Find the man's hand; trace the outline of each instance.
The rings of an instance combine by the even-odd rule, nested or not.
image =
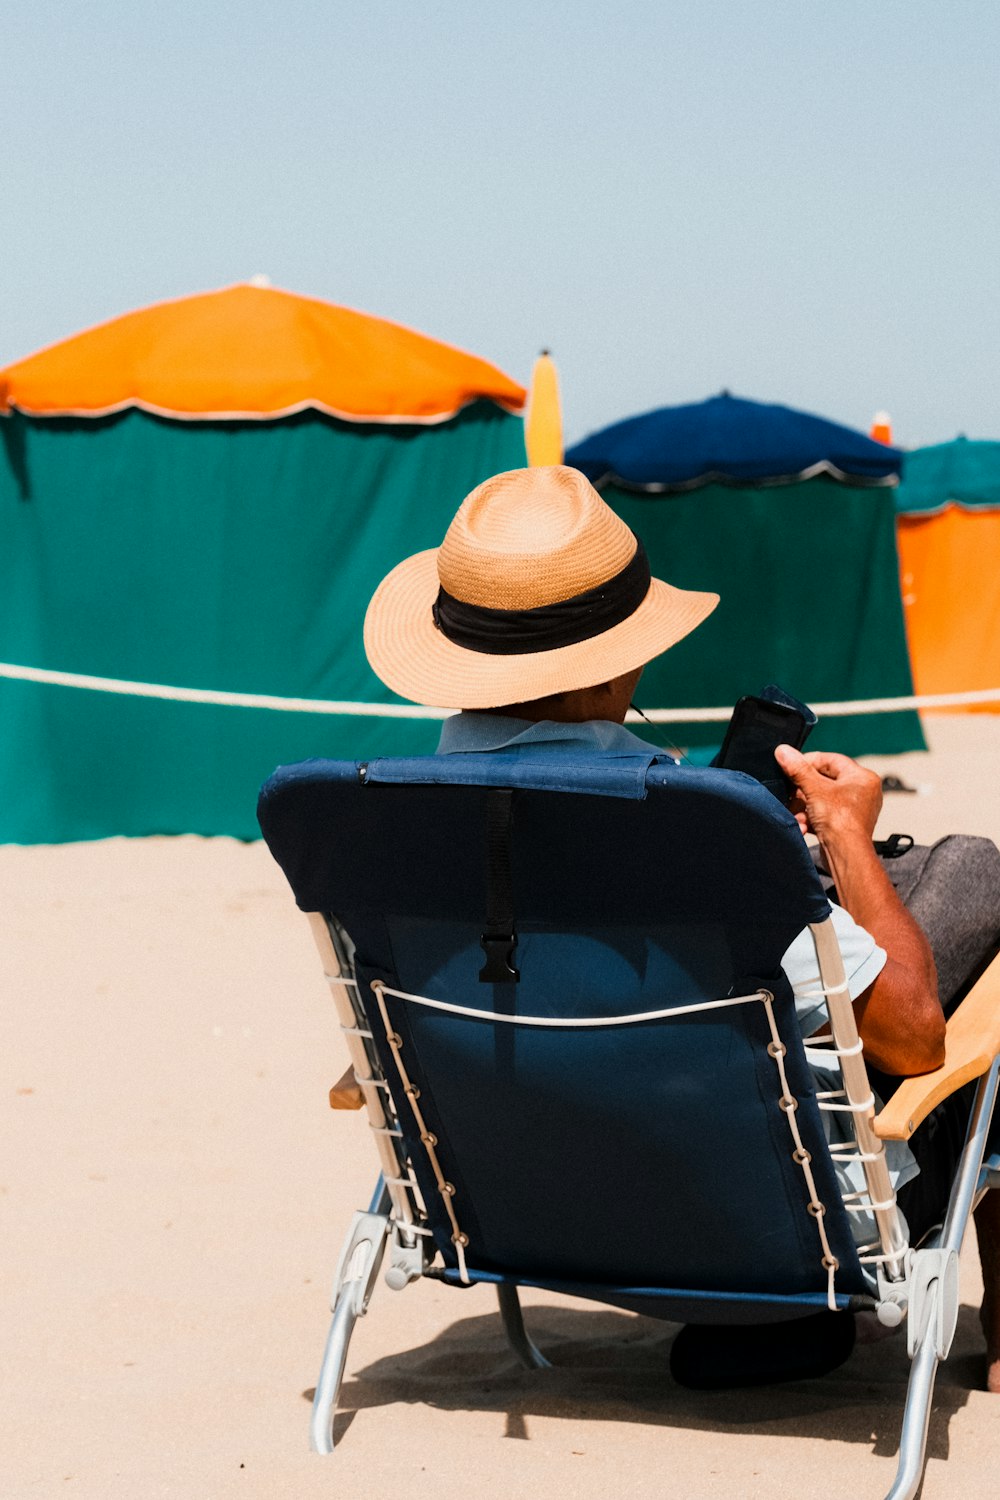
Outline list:
[[[789,805],[802,830],[816,835],[824,845],[841,836],[860,833],[866,838],[872,839],[882,804],[881,780],[877,774],[866,769],[848,757],[837,753],[820,751],[804,754],[788,745],[779,745],[775,751],[775,758],[782,770],[794,783],[795,791]]]

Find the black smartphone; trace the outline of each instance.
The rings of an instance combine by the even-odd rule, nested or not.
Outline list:
[[[712,764],[725,769],[739,770],[755,778],[782,802],[787,802],[793,790],[792,784],[782,772],[774,758],[774,748],[783,743],[801,749],[817,720],[812,710],[776,686],[768,685],[759,696],[745,696],[736,703],[723,744]]]

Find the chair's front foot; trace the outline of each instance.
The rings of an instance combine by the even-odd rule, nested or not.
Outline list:
[[[384,1253],[389,1226],[388,1214],[356,1212],[343,1247],[338,1265],[331,1302],[333,1313],[315,1393],[310,1423],[310,1446],[315,1453],[328,1454],[334,1451],[333,1424],[350,1341],[356,1321],[366,1310]]]
[[[912,1362],[900,1439],[900,1450],[896,1479],[885,1500],[914,1500],[922,1480],[933,1391],[938,1361],[947,1358],[956,1328],[959,1294],[959,1267],[957,1251],[937,1248],[915,1251],[910,1258],[907,1281],[908,1307],[907,1343]]]
[[[348,1291],[338,1300],[330,1326],[314,1397],[310,1421],[310,1448],[317,1454],[330,1455],[334,1450],[333,1425],[340,1386],[342,1382],[351,1335],[358,1315],[353,1298]]]
[[[933,1319],[928,1318],[920,1344],[911,1367],[900,1439],[899,1459],[895,1480],[884,1500],[914,1500],[922,1482],[932,1398],[938,1362]]]

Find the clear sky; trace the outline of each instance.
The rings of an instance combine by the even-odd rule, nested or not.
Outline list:
[[[680,0],[471,3],[393,0],[196,0],[4,0],[0,46],[2,92],[0,358],[4,362],[129,308],[267,273],[277,285],[391,317],[491,359],[524,381],[539,346],[551,345],[560,367],[569,440],[625,415],[730,389],[738,394],[790,403],[865,428],[877,406],[891,411],[898,440],[912,446],[956,434],[1000,438],[1000,7],[992,0]]]

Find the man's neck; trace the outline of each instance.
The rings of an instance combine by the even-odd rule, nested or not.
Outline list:
[[[641,675],[641,668],[603,683],[532,700],[479,711],[532,722],[549,721],[567,723],[603,721],[622,724]]]

